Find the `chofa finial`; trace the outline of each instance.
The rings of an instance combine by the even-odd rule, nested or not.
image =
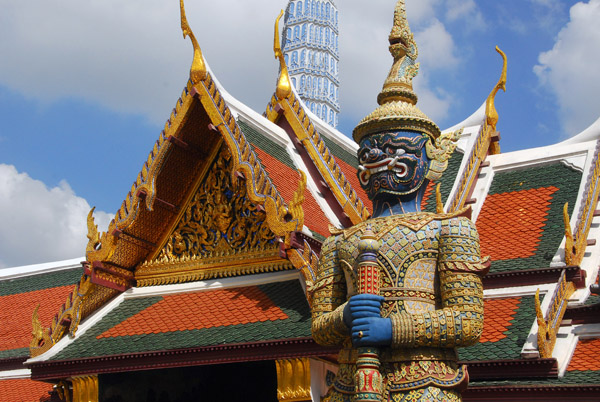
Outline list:
[[[189,36],[193,44],[194,54],[192,65],[190,71],[190,78],[193,84],[197,84],[205,79],[207,75],[207,70],[201,50],[199,45],[188,23],[185,13],[184,0],[180,0],[181,26],[184,38]]]
[[[289,76],[288,70],[283,53],[281,47],[279,35],[279,22],[284,13],[282,9],[275,23],[274,44],[274,48],[275,58],[279,59],[280,65],[280,75],[278,81],[276,90],[276,94],[277,98],[281,100],[287,98],[291,93],[291,84]]]
[[[503,60],[503,67],[501,76],[497,84],[492,91],[488,97],[486,101],[486,122],[494,132],[495,131],[499,116],[495,107],[495,97],[497,93],[500,89],[506,92],[507,74],[507,58],[504,52],[496,45],[496,51],[502,56]]]

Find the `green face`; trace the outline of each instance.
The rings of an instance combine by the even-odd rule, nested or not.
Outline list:
[[[430,162],[425,151],[425,145],[430,138],[425,135],[417,132],[407,131],[396,131],[370,135],[361,140],[358,153],[359,165],[358,177],[363,188],[371,200],[383,199],[387,196],[401,196],[414,193],[423,185],[428,171]]]

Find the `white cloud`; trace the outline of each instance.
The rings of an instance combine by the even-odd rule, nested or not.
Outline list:
[[[178,1],[150,0],[109,0],[97,1],[59,0],[32,0],[24,1],[0,0],[0,37],[11,39],[0,41],[0,54],[10,54],[0,62],[0,84],[32,97],[50,102],[63,97],[81,98],[123,113],[139,113],[160,126],[165,122],[187,80],[192,54],[190,39],[183,40],[179,25]],[[207,59],[217,77],[230,93],[260,113],[264,110],[274,90],[278,66],[272,51],[273,25],[279,9],[287,6],[287,0],[224,1],[206,2],[187,0],[186,5],[187,17]],[[344,112],[360,118],[370,112],[375,104],[376,96],[391,65],[387,39],[392,24],[394,1],[372,0],[366,7],[364,0],[345,0],[336,3],[342,16],[340,45],[342,82],[341,101]],[[447,35],[440,23],[434,25],[436,9],[442,2],[438,0],[408,0],[407,7],[410,22],[417,33],[435,28],[441,33]],[[421,55],[433,54],[427,47],[437,44],[433,39],[420,46]]]
[[[446,18],[450,21],[466,20],[465,26],[468,28],[480,29],[484,28],[485,25],[483,16],[474,0],[447,0],[446,5],[447,9],[446,14]],[[541,0],[545,2],[549,0]]]
[[[341,100],[342,114],[355,117],[356,122],[371,112],[376,106],[376,98],[391,67],[393,60],[388,49],[388,38],[393,22],[393,6],[387,1],[371,1],[368,7],[364,7],[364,0],[346,0],[338,4],[342,15],[340,47]],[[450,99],[439,91],[429,87],[429,82],[422,72],[443,69],[450,70],[458,66],[458,60],[453,39],[443,24],[435,16],[435,9],[440,0],[408,0],[407,5],[407,14],[419,48],[419,61],[421,65],[421,72],[415,80],[415,88],[419,97],[419,107],[435,121],[446,117],[451,103]]]
[[[457,66],[459,62],[456,52],[455,44],[451,35],[440,21],[433,18],[429,25],[423,30],[416,33],[416,40],[420,48],[419,59],[424,69],[431,71],[438,69],[446,70]]]
[[[560,32],[552,49],[539,55],[538,62],[534,69],[542,84],[555,94],[559,109],[559,117],[566,135],[572,135],[576,134],[584,129],[597,119],[600,114],[600,82],[597,78],[600,61],[600,26],[598,22],[600,18],[600,0],[591,0],[587,3],[579,2],[570,9],[570,21]]]
[[[19,173],[13,165],[0,164],[0,237],[0,268],[76,258],[85,254],[87,228],[86,221],[90,207],[86,200],[77,196],[66,182],[62,181],[57,187],[49,188],[42,182],[31,178],[25,173]],[[105,230],[113,216],[103,212],[95,211],[96,222],[100,230]]]

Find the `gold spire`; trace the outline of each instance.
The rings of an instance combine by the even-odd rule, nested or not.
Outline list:
[[[418,96],[413,92],[412,80],[418,73],[419,65],[416,61],[418,54],[418,48],[406,17],[405,0],[399,0],[396,5],[394,15],[394,24],[389,37],[390,45],[389,49],[394,59],[394,63],[378,97],[379,107],[372,113],[363,119],[354,130],[353,137],[358,143],[366,135],[385,130],[411,130],[421,132],[428,135],[435,140],[440,134],[440,129],[416,105]]]
[[[287,98],[291,93],[291,84],[284,56],[281,47],[279,36],[279,22],[284,13],[282,9],[275,23],[274,44],[274,48],[275,58],[279,59],[280,65],[280,74],[277,85],[276,91],[276,95],[279,100]]]
[[[185,16],[184,0],[180,0],[181,26],[184,39],[189,36],[193,44],[194,54],[192,65],[190,71],[190,78],[193,84],[196,84],[205,79],[207,75],[207,71],[203,56],[199,45],[187,21],[186,14]]]

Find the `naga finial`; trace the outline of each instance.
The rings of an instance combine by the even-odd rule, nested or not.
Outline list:
[[[190,37],[194,51],[194,55],[191,68],[190,69],[190,78],[193,84],[197,84],[205,79],[207,75],[207,70],[201,50],[199,45],[188,23],[185,12],[184,4],[184,0],[180,0],[181,26],[184,39],[188,36]]]
[[[287,98],[291,93],[291,84],[289,76],[288,70],[283,53],[281,47],[279,35],[279,22],[284,13],[282,9],[275,23],[274,44],[274,48],[275,58],[279,59],[280,65],[280,75],[278,81],[276,90],[276,94],[277,98],[281,100]]]
[[[499,119],[499,116],[495,107],[495,97],[499,90],[501,89],[506,92],[507,74],[507,58],[504,52],[496,45],[496,51],[502,56],[503,60],[503,68],[501,76],[498,82],[488,97],[486,101],[486,122],[493,132],[495,132],[497,123]]]

